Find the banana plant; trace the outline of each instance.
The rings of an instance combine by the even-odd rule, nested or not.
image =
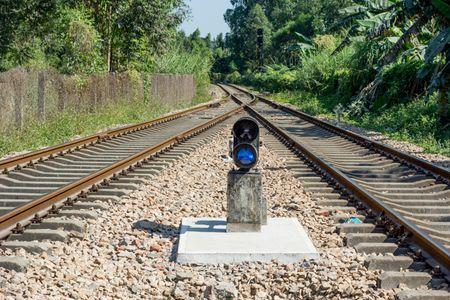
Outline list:
[[[351,22],[352,25],[349,30],[341,45],[338,46],[335,53],[340,51],[352,41],[349,37],[357,35],[362,36],[367,40],[371,40],[380,36],[388,34],[390,30],[397,26],[401,26],[406,21],[412,19],[416,19],[416,23],[406,30],[404,35],[399,39],[398,44],[393,46],[392,52],[386,55],[383,59],[382,64],[388,63],[398,55],[398,53],[409,40],[413,36],[419,32],[421,27],[437,14],[447,19],[450,19],[450,5],[444,0],[354,0],[355,5],[339,10],[343,17],[338,26],[343,26],[347,25]]]
[[[315,48],[313,41],[309,38],[302,34],[297,32],[295,32],[296,37],[298,38],[298,42],[290,47],[291,50],[299,50],[304,53],[311,50],[314,50]]]
[[[435,69],[434,70],[428,93],[438,90],[443,91],[444,97],[447,97],[448,83],[450,80],[448,77],[449,71],[448,54],[450,34],[448,29],[448,25],[450,20],[450,4],[442,0],[404,0],[396,1],[390,6],[385,3],[385,11],[378,11],[378,14],[374,14],[367,10],[373,6],[366,5],[366,10],[360,7],[358,9],[361,13],[364,12],[364,18],[356,19],[353,28],[353,32],[362,33],[365,39],[369,40],[383,35],[392,45],[379,61],[377,68],[377,74],[374,80],[361,90],[354,103],[357,106],[352,109],[358,114],[362,114],[376,96],[378,87],[382,82],[382,78],[380,75],[385,67],[395,61],[400,57],[404,57],[412,53],[422,56],[425,63],[425,68],[419,72],[418,77],[422,79],[429,75],[431,69]],[[439,34],[426,45],[418,45],[412,49],[406,49],[412,40],[421,33],[425,25],[429,23],[433,19],[443,28]],[[395,29],[403,26],[407,27],[397,36],[389,36]],[[438,64],[433,64],[437,58],[443,56],[447,59],[441,59]],[[352,11],[354,12],[353,16],[356,16],[356,8],[344,11],[348,13]],[[337,50],[343,49],[340,45]],[[347,38],[347,44],[350,39]]]
[[[450,27],[446,27],[430,42],[424,56],[425,65],[419,72],[417,76],[418,79],[423,79],[432,72],[430,83],[427,92],[427,96],[439,91],[438,110],[438,115],[442,124],[445,125],[450,123],[450,115],[449,111],[450,97],[449,87],[450,83]]]
[[[351,25],[347,32],[343,41],[335,50],[332,54],[336,54],[352,42],[352,38],[356,36],[360,39],[363,38],[367,40],[370,40],[381,35],[394,26],[402,10],[403,0],[355,0],[353,5],[339,10],[339,13],[344,17],[337,26],[339,27]]]

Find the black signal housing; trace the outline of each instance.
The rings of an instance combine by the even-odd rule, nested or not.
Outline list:
[[[240,169],[248,170],[254,168],[257,164],[259,160],[259,139],[260,132],[258,124],[254,119],[248,117],[244,117],[239,120],[234,124],[233,129],[233,137],[232,154],[234,162]]]

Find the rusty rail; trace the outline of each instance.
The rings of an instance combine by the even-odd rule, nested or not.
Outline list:
[[[325,160],[316,155],[304,145],[290,137],[291,136],[265,118],[257,111],[248,105],[244,105],[245,110],[252,115],[268,129],[284,140],[287,145],[292,148],[303,154],[310,160],[331,176],[357,198],[365,203],[377,211],[382,213],[396,223],[403,227],[413,241],[429,254],[447,270],[450,270],[450,254],[449,250],[439,243],[434,240],[431,236],[392,208],[376,197],[372,195],[365,189],[340,171],[335,168]],[[314,120],[316,125],[322,124],[322,127],[333,128],[334,132],[339,132],[346,135],[346,130],[339,131],[337,127],[322,121],[278,104],[264,98],[265,102],[276,108],[284,110],[289,113],[294,111],[296,116],[305,115],[307,121]],[[438,172],[439,176],[445,176],[448,172],[424,161],[423,166],[427,167],[431,166],[430,171],[434,170]],[[422,162],[423,161],[409,155],[388,147],[394,153],[399,153],[415,162],[417,161]],[[237,89],[250,94],[253,94],[239,87],[233,86]],[[352,133],[359,139],[367,140],[366,138]],[[376,145],[385,146],[378,143],[373,143]],[[262,99],[262,97],[256,96],[257,98]],[[233,99],[236,96],[232,95]]]
[[[126,134],[149,128],[156,125],[174,120],[187,115],[207,109],[215,105],[214,104],[209,103],[186,109],[176,113],[163,117],[133,125],[111,130],[79,139],[70,142],[55,146],[32,152],[7,159],[0,161],[0,171],[6,172],[10,169],[19,167],[33,162],[39,160],[68,151],[87,145],[96,143]],[[228,95],[218,103],[226,102],[229,95]]]
[[[0,217],[0,239],[8,236],[14,228],[25,226],[29,224],[36,216],[40,217],[46,214],[50,210],[60,208],[71,197],[76,197],[79,193],[90,189],[105,180],[117,175],[121,172],[147,159],[161,151],[175,145],[192,136],[204,131],[235,114],[243,110],[243,105],[182,133],[174,136],[157,145],[148,148],[132,156],[103,169],[55,191],[18,208]]]

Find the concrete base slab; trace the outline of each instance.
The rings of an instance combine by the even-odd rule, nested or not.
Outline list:
[[[268,225],[262,227],[260,232],[226,232],[226,219],[203,218],[199,219],[193,218],[187,218],[182,220],[181,230],[177,256],[177,262],[182,263],[210,264],[229,263],[237,263],[250,261],[269,262],[273,260],[277,260],[282,263],[294,263],[306,259],[318,259],[319,255],[317,251],[303,228],[300,224],[297,219],[285,218],[268,219]]]
[[[262,225],[260,224],[254,224],[234,223],[227,223],[227,232],[231,233],[234,232],[260,232],[261,230]]]

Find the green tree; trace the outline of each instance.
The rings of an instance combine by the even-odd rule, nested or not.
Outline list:
[[[272,26],[267,17],[261,5],[257,3],[250,11],[248,16],[247,25],[244,30],[244,37],[246,41],[244,48],[244,54],[248,61],[249,66],[253,69],[257,66],[258,62],[257,50],[258,48],[257,38],[258,30],[263,29],[263,34],[264,48],[269,49],[271,45],[272,31]]]
[[[109,71],[121,70],[125,69],[128,64],[134,61],[144,60],[148,63],[153,59],[155,55],[160,54],[167,44],[176,37],[176,29],[181,23],[186,15],[185,5],[182,0],[84,0],[85,6],[90,10],[103,42],[103,50],[108,66]]]
[[[257,48],[257,33],[258,29],[263,29],[264,35],[263,35],[265,47],[269,48],[271,44],[272,30],[272,26],[262,7],[258,2],[251,7],[243,5],[237,7],[233,10],[228,10],[225,17],[232,31],[229,40],[230,44],[229,45],[234,55],[234,59],[242,71],[246,69],[253,69],[258,65]]]
[[[23,64],[33,57],[36,52],[41,52],[40,45],[40,41],[36,38],[43,36],[52,26],[52,21],[58,13],[59,5],[59,1],[55,0],[17,0],[13,1],[7,0],[0,0],[0,69],[5,69],[5,66],[12,65]]]
[[[67,74],[89,74],[106,71],[101,56],[101,44],[100,37],[91,20],[89,15],[84,9],[77,9],[69,8],[60,10],[56,18],[52,22],[53,30],[49,30],[46,35],[45,51],[47,59],[50,65],[57,68],[61,72]]]
[[[182,22],[187,13],[186,6],[182,0],[18,0],[0,0],[0,68],[5,69],[20,65],[30,65],[33,61],[40,60],[47,64],[57,67],[60,71],[70,73],[74,72],[99,70],[120,71],[132,68],[144,71],[155,61],[156,57],[166,51],[168,44],[175,40],[178,25]],[[86,68],[83,61],[92,61],[90,68]],[[100,67],[97,57],[100,61]]]

